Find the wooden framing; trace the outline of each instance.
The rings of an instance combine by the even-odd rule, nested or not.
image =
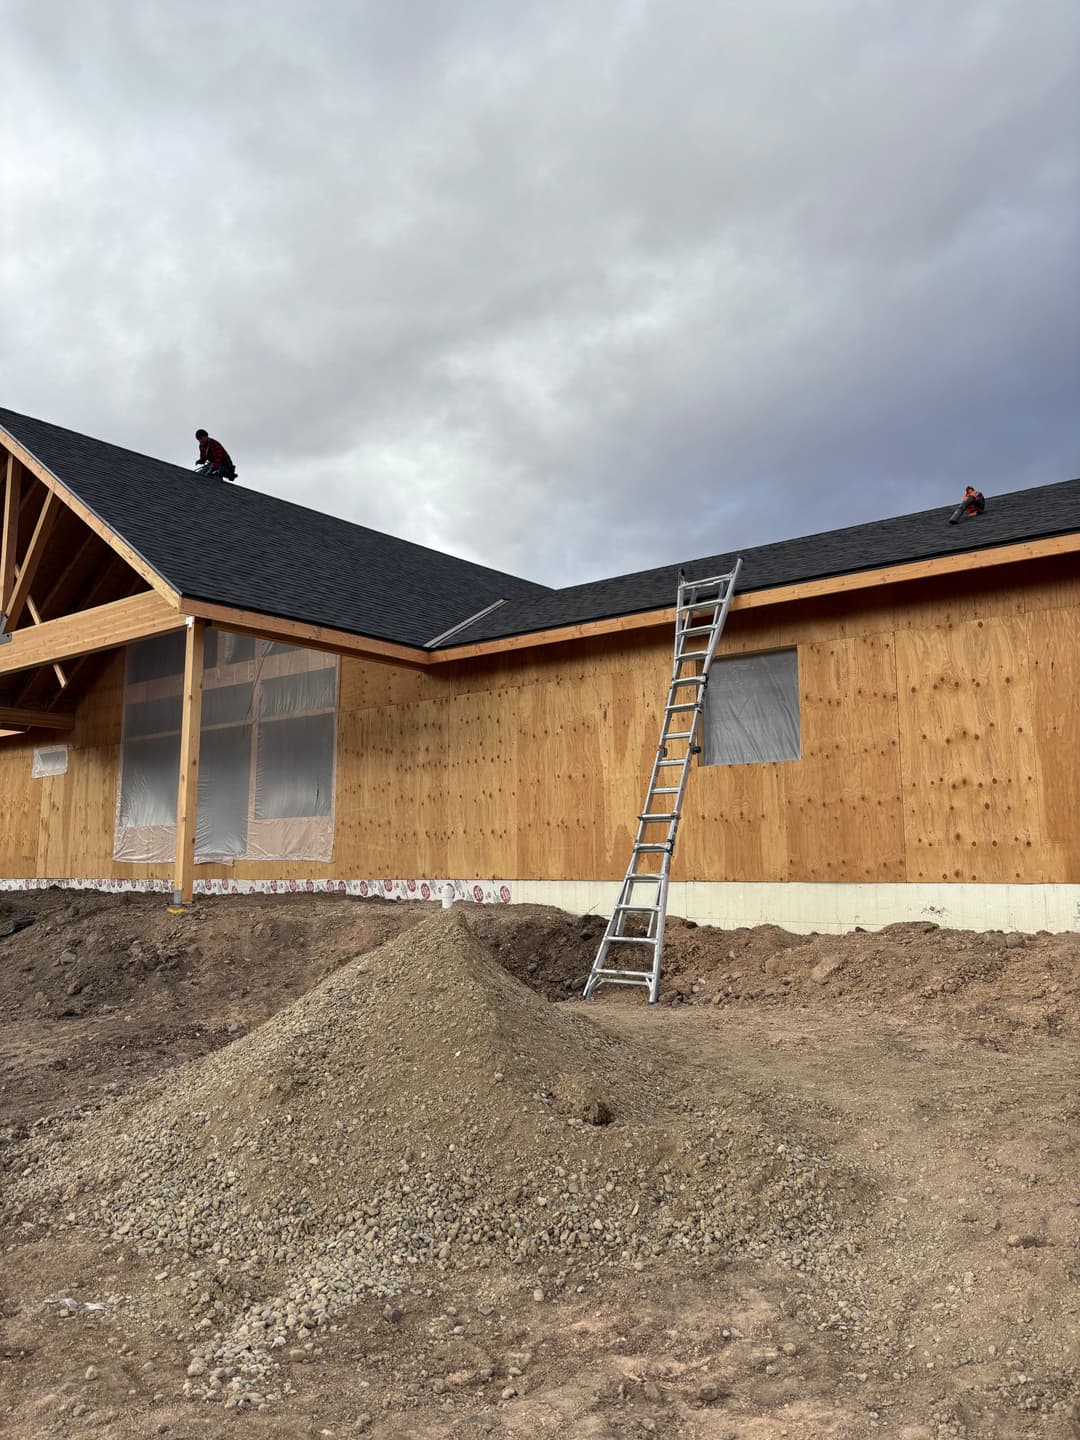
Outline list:
[[[9,432],[0,425],[0,442],[22,465],[26,470],[40,480],[47,490],[56,496],[117,553],[161,596],[175,604],[179,598],[178,592],[131,546],[120,537]]]
[[[21,564],[16,566],[16,577],[7,608],[6,632],[12,632],[17,628],[22,612],[30,598],[30,591],[45,551],[47,541],[59,515],[60,506],[53,491],[47,491],[30,540]]]
[[[0,676],[55,663],[127,644],[137,640],[183,628],[186,620],[160,596],[152,591],[46,622],[40,625],[15,632],[0,645]]]
[[[74,728],[74,716],[65,712],[0,706],[0,730],[39,728],[61,731],[68,731]]]
[[[176,839],[175,899],[189,903],[193,894],[201,724],[206,623],[192,617],[187,624],[182,705]]]
[[[21,495],[21,469],[18,461],[9,453],[7,458],[2,519],[0,523],[0,617],[6,617],[9,607],[8,601],[15,583],[16,567],[16,557]]]
[[[424,668],[429,662],[430,656],[420,649],[356,635],[340,630],[186,598],[179,601],[180,614],[210,621],[217,627],[233,632],[300,645],[307,648],[373,659],[397,666]]]

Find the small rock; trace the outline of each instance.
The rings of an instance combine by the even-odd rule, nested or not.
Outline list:
[[[206,1363],[203,1359],[196,1357],[189,1363],[186,1374],[190,1377],[195,1377],[200,1376],[205,1373],[207,1368]]]
[[[696,1393],[697,1400],[703,1405],[710,1405],[722,1397],[726,1392],[722,1387],[714,1383],[707,1383],[700,1386]]]
[[[513,1386],[506,1386],[501,1393],[501,1399],[505,1401],[515,1398],[518,1394],[518,1390]]]
[[[97,1380],[99,1376],[99,1372],[97,1366],[91,1365],[87,1367],[83,1378],[87,1381],[93,1381]]]
[[[794,1357],[798,1352],[797,1346],[791,1342],[787,1342],[782,1347],[783,1355],[790,1357]]]
[[[533,1292],[533,1300],[537,1303],[542,1303],[545,1299],[545,1293],[543,1289],[538,1286]]]
[[[388,1303],[384,1308],[383,1313],[384,1318],[391,1324],[399,1324],[403,1318],[403,1311],[398,1307]]]
[[[841,968],[842,960],[839,955],[835,954],[823,958],[810,972],[810,979],[819,984],[824,984]]]
[[[1025,940],[1023,935],[1016,932],[1012,932],[1007,935],[1005,939],[1005,949],[1012,950],[1024,948],[1025,944]]]

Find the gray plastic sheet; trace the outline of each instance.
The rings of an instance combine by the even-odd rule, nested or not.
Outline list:
[[[333,852],[338,661],[319,652],[212,630],[207,635],[201,728],[196,841],[196,861],[273,860],[330,860]],[[184,648],[170,635],[129,647],[126,667],[123,733],[114,859],[140,863],[169,863],[174,861]]]
[[[704,712],[702,763],[708,765],[761,763],[799,759],[801,751],[797,649],[789,649],[756,655],[735,657],[714,662],[710,675]]]

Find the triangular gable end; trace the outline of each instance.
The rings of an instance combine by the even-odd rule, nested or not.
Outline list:
[[[131,637],[131,629],[159,631],[168,614],[173,617],[170,629],[183,625],[177,594],[128,545],[113,533],[54,476],[5,431],[0,428],[0,730],[71,728],[73,702],[94,673],[92,656]]]

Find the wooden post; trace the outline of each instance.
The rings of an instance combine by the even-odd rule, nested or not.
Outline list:
[[[7,454],[6,479],[0,529],[0,618],[7,615],[9,607],[9,599],[15,583],[16,559],[21,493],[21,468],[13,455]],[[4,626],[0,622],[0,631]]]
[[[195,846],[205,639],[205,621],[190,618],[187,629],[182,707],[179,780],[177,814],[174,903],[188,903],[192,900],[193,890]]]

